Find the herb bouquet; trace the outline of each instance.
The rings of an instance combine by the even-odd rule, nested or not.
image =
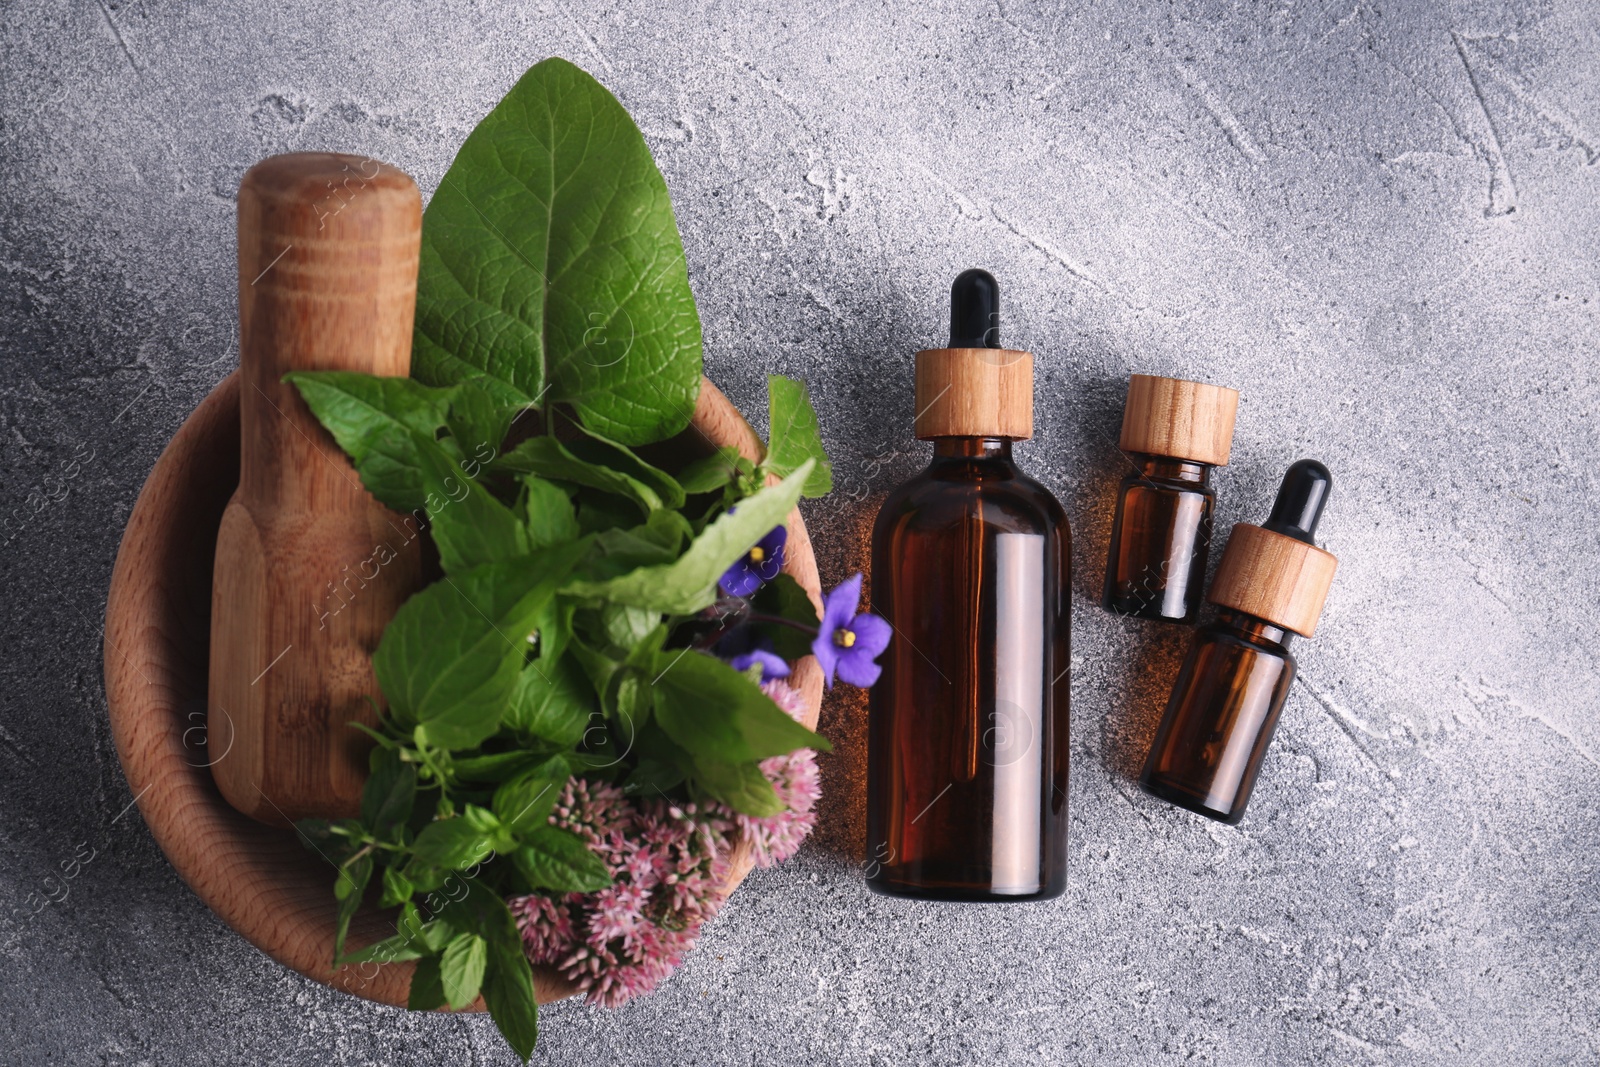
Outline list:
[[[827,595],[821,618],[801,587],[781,571],[788,515],[801,497],[828,493],[832,478],[805,386],[777,375],[769,379],[770,439],[759,463],[726,448],[678,466],[649,449],[688,427],[701,381],[700,327],[666,186],[637,127],[608,91],[576,67],[554,58],[532,68],[468,138],[425,212],[411,380],[332,372],[290,376],[378,500],[415,518],[437,549],[440,577],[404,604],[385,632],[372,663],[386,701],[358,819],[301,822],[304,840],[338,865],[336,964],[416,960],[409,1007],[462,1009],[481,997],[509,1044],[526,1060],[537,1039],[534,965],[551,968],[593,1002],[615,1006],[668,976],[720,903],[731,851],[743,839],[763,866],[790,856],[811,827],[818,786],[814,752],[828,743],[798,722],[805,702],[785,681],[791,659],[815,653],[827,677],[869,686],[889,636],[884,621],[858,612],[859,575]],[[346,954],[344,933],[368,889],[400,912],[394,937]]]

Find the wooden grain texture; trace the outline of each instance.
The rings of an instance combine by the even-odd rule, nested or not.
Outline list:
[[[283,376],[293,370],[348,370],[395,377],[409,374],[422,204],[412,179],[392,167],[355,156],[302,153],[271,157],[246,172],[238,196],[241,470],[239,487],[222,518],[214,572],[208,737],[218,746],[213,771],[222,794],[242,813],[279,826],[304,817],[356,815],[371,742],[347,723],[375,724],[381,695],[369,663],[384,627],[421,581],[418,522],[386,510],[365,490],[347,458]]]
[[[915,362],[915,434],[921,439],[949,436],[987,436],[1021,440],[1033,437],[1033,355],[1027,351],[980,348],[947,348],[918,351]]]
[[[1177,458],[1219,466],[1228,464],[1239,395],[1235,389],[1171,378],[1134,374],[1130,380],[1119,445],[1126,452]]]
[[[1251,524],[1235,524],[1207,598],[1214,603],[1261,618],[1306,637],[1312,637],[1324,606],[1338,563],[1335,556],[1318,547]]]
[[[118,555],[107,604],[104,659],[108,711],[118,754],[143,818],[174,868],[202,901],[235,930],[274,959],[308,977],[373,1001],[404,1006],[414,964],[352,965],[336,972],[330,967],[335,919],[334,867],[302,846],[293,831],[263,825],[239,813],[222,799],[207,764],[211,758],[232,759],[220,738],[215,758],[198,726],[206,701],[214,549],[224,509],[239,480],[239,378],[236,373],[220,384],[179,429],[146,481],[128,523]],[[732,445],[754,458],[760,439],[721,393],[704,380],[691,427],[674,443],[682,454],[706,454],[715,446]],[[784,568],[820,603],[819,578],[808,536],[797,508],[789,517],[790,540]],[[348,942],[353,950],[393,933],[393,915],[373,908],[370,900],[355,916]],[[799,661],[791,680],[806,697],[806,725],[816,726],[822,692],[821,670],[812,657]],[[567,996],[574,990],[550,971],[535,970],[537,994],[542,1004]],[[742,844],[734,855],[727,890],[733,891],[751,867],[751,851]]]

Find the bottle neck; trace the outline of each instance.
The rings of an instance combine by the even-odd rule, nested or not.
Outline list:
[[[1254,644],[1275,646],[1281,650],[1286,650],[1292,636],[1292,632],[1263,619],[1235,609],[1224,608],[1219,610],[1212,625]]]
[[[934,437],[934,455],[936,460],[945,459],[996,461],[1007,463],[1012,462],[1012,442],[1010,438],[964,436],[960,437]]]
[[[1144,479],[1186,483],[1201,487],[1208,485],[1212,465],[1176,458],[1142,454],[1136,457],[1139,462],[1141,475]]]

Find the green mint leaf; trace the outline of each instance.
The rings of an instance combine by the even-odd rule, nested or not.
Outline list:
[[[361,905],[365,889],[369,882],[374,868],[371,854],[360,854],[340,866],[335,886],[335,896],[338,903],[334,951],[335,964],[341,961],[345,941],[352,918]]]
[[[778,485],[766,488],[740,502],[736,511],[723,514],[699,535],[680,558],[668,564],[641,567],[608,580],[575,579],[565,591],[580,596],[609,600],[660,613],[686,615],[699,611],[715,601],[718,578],[741,556],[774,527],[784,523],[800,497],[804,485],[815,465],[809,458]]]
[[[749,679],[720,660],[700,652],[660,652],[655,655],[654,698],[654,719],[672,740],[697,760],[711,760],[736,764],[756,761],[807,747],[825,751],[831,750],[827,740],[795,722]]]
[[[516,834],[525,835],[547,824],[550,815],[569,777],[569,768],[563,759],[556,757],[500,785],[493,796],[492,807],[497,817]]]
[[[768,375],[770,431],[767,452],[763,465],[781,477],[787,477],[809,458],[816,462],[806,480],[803,495],[808,498],[824,496],[832,489],[831,464],[821,442],[818,420],[804,382],[777,375]]]
[[[456,816],[429,823],[417,836],[412,848],[415,857],[426,863],[443,868],[458,870],[466,868],[485,859],[491,850],[491,843],[488,835],[474,826],[464,817]]]
[[[637,737],[637,732],[648,724],[653,705],[653,692],[648,680],[631,671],[622,675],[618,684],[615,697],[616,718],[619,725],[619,735],[625,738]]]
[[[687,425],[701,382],[700,327],[667,188],[638,129],[623,107],[595,79],[564,60],[553,58],[532,67],[468,137],[426,209],[419,271],[413,373],[425,382],[447,384],[485,373],[509,401],[570,404],[586,426],[626,445],[667,438]]]
[[[775,815],[785,810],[769,780],[762,772],[758,763],[729,763],[714,759],[698,758],[694,762],[693,781],[700,790],[737,811],[756,817],[766,817]]]
[[[647,513],[664,506],[664,502],[655,488],[625,472],[598,462],[583,459],[567,445],[550,436],[536,436],[522,442],[499,457],[492,466],[497,470],[520,475],[532,474],[551,479],[588,487],[623,496],[631,500]]]
[[[558,596],[547,603],[539,612],[535,621],[539,658],[547,663],[559,661],[573,633],[573,620],[576,604],[569,598]]]
[[[570,656],[582,670],[594,692],[604,697],[611,692],[611,681],[622,664],[622,660],[596,648],[589,642],[580,638],[572,641],[569,647]]]
[[[624,529],[609,529],[595,535],[593,555],[582,564],[581,575],[587,580],[598,581],[623,575],[639,567],[669,563],[679,557],[684,541],[693,539],[694,533],[687,521],[679,512],[668,510],[652,512],[646,523]]]
[[[450,771],[458,779],[475,782],[499,782],[509,779],[527,768],[543,761],[548,757],[538,752],[523,750],[515,750],[496,754],[451,759]]]
[[[738,450],[731,446],[723,446],[712,454],[690,463],[679,472],[677,478],[685,493],[691,495],[712,492],[732,482],[738,473],[737,459],[739,455]]]
[[[446,998],[442,982],[440,956],[432,955],[419,960],[411,982],[407,1006],[412,1011],[432,1011],[444,1005]]]
[[[580,529],[585,535],[633,525],[640,515],[638,505],[630,499],[609,493],[580,487],[573,497],[578,508],[578,518]]]
[[[629,448],[585,428],[586,437],[567,444],[570,452],[581,460],[623,473],[634,480],[649,487],[668,509],[682,507],[686,498],[685,490],[674,477],[643,460]]]
[[[515,732],[531,736],[564,748],[570,748],[580,741],[587,727],[590,713],[596,706],[595,696],[582,670],[571,656],[548,662],[542,657],[524,666],[503,719],[503,725]]]
[[[405,904],[415,892],[415,886],[397,867],[384,867],[383,872],[383,892],[379,907],[392,907]]]
[[[403,873],[412,884],[415,893],[427,894],[439,889],[456,876],[452,869],[427,863],[414,856],[404,865]]]
[[[513,920],[507,910],[503,920],[495,923],[493,936],[488,937],[488,963],[482,987],[482,994],[491,1017],[507,1042],[526,1064],[538,1040],[537,1002],[531,968],[524,952]]]
[[[454,390],[448,405],[446,422],[450,430],[454,445],[463,460],[474,460],[480,464],[489,462],[498,455],[513,422],[526,408],[522,405],[507,405],[495,389],[490,378],[472,378],[461,383]]]
[[[530,549],[537,549],[576,539],[581,535],[574,507],[568,494],[556,485],[530,473],[522,478],[523,490],[522,510],[527,539]]]
[[[446,572],[453,573],[479,565],[526,555],[530,548],[525,528],[516,514],[496,498],[435,442],[419,435],[415,445],[425,488],[431,535],[440,552],[440,561]]]
[[[447,901],[441,909],[442,918],[458,931],[470,931],[487,943],[487,956],[481,991],[491,1017],[512,1047],[526,1062],[537,1040],[537,1008],[531,968],[524,954],[515,920],[501,897],[475,880],[467,880],[465,894]]]
[[[461,817],[474,829],[488,837],[493,837],[500,831],[502,824],[498,817],[490,810],[474,804],[469,803],[464,806]]]
[[[625,652],[630,651],[654,632],[660,620],[659,613],[624,604],[612,603],[602,607],[599,613],[600,626],[606,638],[614,648]]]
[[[501,563],[488,563],[446,578],[410,597],[387,627],[373,659],[374,670],[395,721],[403,727],[420,725],[432,746],[469,749],[487,739],[498,728],[527,653],[527,638],[557,588],[590,546],[581,540]]]
[[[438,918],[423,923],[415,903],[408,903],[403,907],[401,917],[397,924],[397,936],[405,937],[427,955],[440,953],[458,931],[447,921]]]
[[[409,819],[415,797],[417,777],[413,766],[403,761],[397,748],[374,748],[369,760],[369,777],[363,789],[361,805],[361,821],[370,832],[380,839],[389,839],[395,830]]]
[[[605,863],[589,849],[584,840],[572,832],[555,827],[547,826],[535,830],[526,836],[524,846],[512,854],[513,863],[532,887],[557,892],[594,892],[612,885]]]
[[[446,1002],[452,1010],[461,1010],[478,997],[487,961],[487,942],[477,934],[464,932],[456,936],[445,948],[440,957],[440,980]]]
[[[429,388],[409,378],[382,377],[346,371],[299,372],[288,373],[284,379],[294,385],[309,408],[351,459],[367,489],[385,505],[397,511],[412,512],[424,507],[425,495],[415,453],[413,431],[431,438],[446,422],[446,412],[454,390]]]

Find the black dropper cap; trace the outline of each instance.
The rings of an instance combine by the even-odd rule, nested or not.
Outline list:
[[[999,319],[998,283],[989,272],[974,268],[962,272],[953,282],[951,290],[951,313],[950,348],[1000,348],[998,323]]]
[[[1316,460],[1304,459],[1293,464],[1286,472],[1270,515],[1263,528],[1314,545],[1314,534],[1331,488],[1332,478],[1326,466]]]

